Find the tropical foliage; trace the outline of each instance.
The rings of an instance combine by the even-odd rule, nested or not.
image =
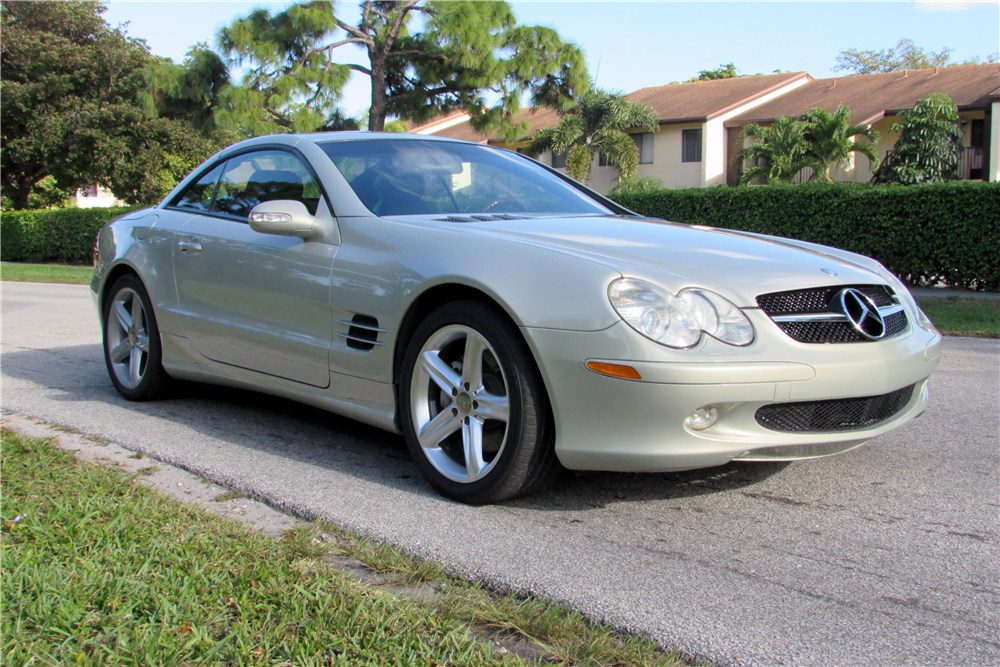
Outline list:
[[[234,62],[249,66],[241,82],[223,89],[224,110],[218,115],[222,125],[245,128],[249,134],[326,129],[341,127],[346,120],[336,106],[344,85],[354,73],[370,77],[372,90],[367,129],[380,132],[391,115],[420,123],[439,113],[460,108],[469,112],[473,127],[515,139],[528,127],[513,120],[524,94],[529,94],[532,104],[566,108],[572,105],[574,95],[587,88],[588,78],[582,51],[575,45],[563,41],[551,27],[519,25],[509,3],[496,0],[471,1],[407,0],[398,2],[363,0],[358,24],[349,24],[336,16],[334,3],[319,0],[297,3],[277,13],[261,7],[219,31],[217,43],[223,54]],[[364,50],[367,65],[334,63],[334,51],[350,45]],[[488,103],[488,95],[498,99],[494,104]]]
[[[868,158],[870,167],[874,171],[878,164],[876,145],[879,138],[879,133],[870,126],[852,123],[852,114],[849,107],[841,105],[832,114],[822,108],[815,108],[802,115],[800,119],[804,124],[803,138],[806,144],[806,154],[815,172],[814,179],[832,181],[829,175],[830,167],[846,165],[852,153],[860,153]],[[868,142],[857,141],[858,138],[867,138]]]
[[[663,189],[663,184],[661,179],[653,177],[645,178],[631,178],[623,180],[610,191],[608,195],[630,194],[649,193],[658,191]]]
[[[901,114],[901,121],[892,125],[891,131],[901,133],[894,148],[873,179],[875,182],[907,184],[944,181],[954,179],[961,149],[961,132],[958,127],[958,109],[947,95],[936,93],[918,101],[912,110]]]
[[[635,142],[625,129],[641,129],[647,132],[658,131],[658,116],[650,105],[630,102],[624,93],[592,88],[579,97],[574,108],[559,111],[560,119],[556,126],[539,130],[531,138],[524,152],[535,157],[548,149],[556,154],[566,153],[566,170],[571,177],[583,183],[588,182],[592,161],[598,152],[607,159],[608,164],[617,169],[620,180],[630,179],[635,175],[639,162],[639,153]]]
[[[108,186],[117,198],[130,202],[154,201],[163,195],[198,162],[218,150],[193,129],[188,120],[166,116],[152,119],[139,98],[146,87],[146,71],[152,60],[144,43],[108,26],[102,17],[105,7],[99,2],[3,2],[0,11],[3,35],[1,68],[3,105],[0,114],[3,150],[0,154],[0,172],[4,208],[22,209],[33,204],[58,202],[77,189],[95,184]]]
[[[741,133],[741,139],[745,144],[746,138],[752,138],[753,142],[741,149],[733,160],[738,167],[748,163],[748,167],[743,170],[740,180],[741,186],[762,178],[767,184],[790,183],[805,168],[814,165],[806,154],[805,127],[800,119],[784,116],[776,119],[773,125],[761,126],[754,124],[747,125]]]
[[[878,162],[876,147],[879,133],[868,125],[853,124],[850,107],[840,105],[833,113],[817,107],[797,117],[779,117],[772,126],[747,125],[741,134],[741,139],[753,138],[754,142],[739,151],[733,162],[739,165],[749,162],[750,166],[742,174],[740,184],[747,184],[759,178],[768,183],[791,183],[804,168],[814,169],[813,179],[832,183],[829,173],[830,168],[846,164],[853,153],[859,153],[867,157],[873,171]],[[857,141],[863,137],[867,142]]]

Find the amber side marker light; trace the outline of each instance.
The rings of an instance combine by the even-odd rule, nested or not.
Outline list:
[[[587,362],[587,368],[598,373],[614,377],[635,380],[641,380],[641,376],[637,370],[629,366],[605,363],[597,362]]]

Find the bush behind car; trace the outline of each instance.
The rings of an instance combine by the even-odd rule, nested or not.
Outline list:
[[[0,257],[3,261],[40,263],[53,262],[76,264],[91,264],[95,236],[99,229],[114,218],[145,206],[134,206],[80,209],[61,209],[5,211],[0,218],[0,235],[2,242]]]

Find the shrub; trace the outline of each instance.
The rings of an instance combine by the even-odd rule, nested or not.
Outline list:
[[[990,290],[1000,290],[1000,233],[1000,185],[995,183],[953,182],[907,186],[856,184],[806,184],[785,188],[757,187],[666,190],[654,193],[613,195],[615,201],[640,214],[675,221],[772,235],[828,245],[873,257],[909,284],[933,283],[942,280],[953,286]]]
[[[96,233],[101,227],[114,218],[144,206],[104,208],[4,211],[0,217],[0,259],[5,261],[78,263],[88,263],[92,261],[93,246]]]

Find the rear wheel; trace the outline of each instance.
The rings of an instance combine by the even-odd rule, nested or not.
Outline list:
[[[158,398],[165,393],[169,378],[162,366],[162,349],[155,317],[149,297],[140,279],[134,274],[127,274],[118,279],[114,284],[104,305],[104,356],[111,380],[120,394],[128,400],[143,401]]]
[[[412,455],[430,483],[444,495],[466,503],[496,502],[532,492],[550,480],[560,470],[553,448],[552,418],[544,388],[531,354],[515,325],[498,308],[476,301],[462,301],[448,304],[431,313],[415,332],[405,357],[401,391],[404,432]]]

